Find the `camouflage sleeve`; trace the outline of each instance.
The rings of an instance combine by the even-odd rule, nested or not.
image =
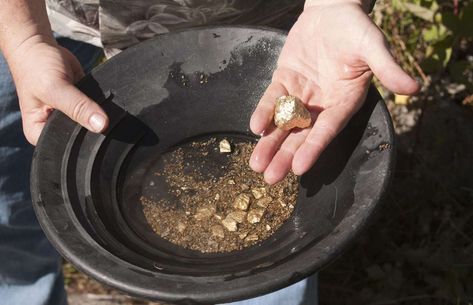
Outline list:
[[[132,0],[46,0],[48,7],[48,13],[53,30],[61,35],[86,42],[109,49],[123,49],[159,34],[186,28],[205,25],[239,24],[254,25],[281,26],[288,24],[287,20],[294,20],[293,11],[302,7],[304,0]]]
[[[99,0],[46,0],[48,15],[51,25],[53,31],[62,36],[86,42],[100,47],[102,44],[100,39],[99,24]]]
[[[181,29],[205,25],[239,24],[254,25],[272,25],[278,20],[287,18],[287,13],[297,7],[302,6],[304,0],[178,0],[100,0],[100,30],[102,37],[102,42],[105,47],[122,49],[160,34]]]

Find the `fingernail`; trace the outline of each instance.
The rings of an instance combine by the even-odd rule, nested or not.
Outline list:
[[[100,132],[104,129],[105,125],[105,118],[101,115],[97,113],[95,113],[90,117],[89,122],[89,123],[92,128],[94,132]]]

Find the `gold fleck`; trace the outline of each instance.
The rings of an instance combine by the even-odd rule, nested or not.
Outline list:
[[[246,241],[250,242],[255,241],[257,241],[259,238],[257,234],[251,234],[247,236],[245,240]]]
[[[235,200],[233,206],[238,209],[245,211],[248,209],[250,202],[250,198],[247,194],[241,193],[243,194],[238,195]]]
[[[258,209],[254,209],[250,210],[247,216],[247,218],[248,222],[253,224],[258,223],[260,222],[262,218],[264,213],[264,209],[262,209],[256,208]]]
[[[247,214],[245,211],[238,210],[240,211],[234,211],[228,214],[227,217],[227,218],[231,218],[235,220],[236,222],[241,223],[243,222]]]
[[[224,238],[224,236],[225,236],[223,227],[219,225],[215,225],[211,227],[212,235],[219,238]]]
[[[228,217],[223,220],[222,219],[222,224],[227,230],[231,232],[235,232],[237,229],[237,222],[232,218],[231,218]]]
[[[198,220],[199,221],[203,220],[210,217],[215,212],[213,208],[209,208],[205,207],[207,208],[199,208],[194,216],[194,218]]]
[[[170,229],[168,228],[166,228],[160,235],[163,237],[167,237],[170,233]]]
[[[245,191],[249,189],[249,186],[246,184],[241,184],[240,187],[242,191]]]
[[[306,128],[310,126],[311,122],[311,116],[309,111],[305,107],[303,103],[297,97],[289,95],[290,96],[282,96],[276,99],[276,105],[274,115],[274,122],[277,127],[284,130],[290,130],[297,127],[300,128]]]
[[[231,185],[235,185],[236,184],[234,180],[233,179],[229,179],[231,180],[228,180],[228,184]]]
[[[262,208],[266,208],[269,204],[270,203],[272,202],[273,198],[269,196],[267,197],[262,198],[257,201],[257,205]]]
[[[177,228],[179,233],[183,233],[185,230],[187,226],[186,224],[180,221],[179,221],[177,225]]]
[[[239,238],[243,240],[244,238],[245,240],[245,238],[248,234],[248,232],[241,232],[243,233],[239,234]]]
[[[220,153],[231,153],[232,151],[230,142],[226,139],[224,139],[220,141],[219,146]]]
[[[251,191],[255,199],[259,199],[266,195],[266,188],[262,187],[258,188],[251,189],[253,190]]]

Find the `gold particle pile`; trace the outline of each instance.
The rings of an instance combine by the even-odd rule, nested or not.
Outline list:
[[[296,176],[290,174],[280,183],[270,186],[265,183],[262,175],[254,172],[249,167],[248,162],[255,144],[249,143],[242,143],[232,144],[227,140],[218,141],[214,138],[208,141],[191,143],[194,151],[200,158],[207,158],[211,149],[229,159],[222,167],[224,174],[219,177],[203,177],[198,170],[185,171],[187,165],[184,159],[184,151],[180,148],[174,151],[169,161],[164,164],[164,172],[155,175],[164,175],[176,202],[172,202],[163,199],[156,202],[144,197],[140,197],[145,217],[154,231],[163,238],[177,245],[205,253],[216,252],[228,252],[241,249],[256,244],[272,235],[288,218],[294,209],[297,197],[298,185]]]

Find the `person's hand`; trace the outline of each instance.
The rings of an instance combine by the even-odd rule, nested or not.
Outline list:
[[[108,119],[101,107],[72,85],[84,76],[81,66],[73,54],[58,45],[53,39],[40,36],[33,36],[23,42],[9,57],[9,63],[16,86],[20,104],[24,133],[27,139],[31,144],[36,145],[41,132],[52,109],[57,109],[64,113],[79,124],[93,132],[102,132],[108,124]]]
[[[250,160],[250,167],[257,172],[263,172],[267,183],[272,184],[282,180],[291,169],[297,175],[301,175],[309,170],[326,147],[344,127],[352,116],[361,106],[366,96],[368,88],[373,72],[385,86],[390,90],[399,94],[415,94],[419,89],[419,85],[398,66],[391,55],[382,33],[363,10],[362,6],[354,1],[335,1],[329,0],[320,5],[315,1],[313,6],[307,6],[289,33],[278,61],[278,66],[273,75],[272,82],[267,89],[251,118],[250,127],[255,134],[263,135],[255,148]],[[272,120],[276,97],[288,94],[298,96],[312,113],[312,127],[302,130],[283,131],[275,128]]]

